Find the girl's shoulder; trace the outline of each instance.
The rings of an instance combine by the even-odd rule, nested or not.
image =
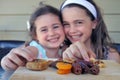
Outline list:
[[[119,63],[120,63],[120,54],[117,50],[113,48],[109,48],[108,52],[109,50],[108,59],[113,60]]]

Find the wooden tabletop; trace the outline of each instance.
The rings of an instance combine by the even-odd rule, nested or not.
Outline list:
[[[48,68],[47,70],[41,71],[33,71],[29,70],[24,67],[19,67],[13,74],[10,79],[11,80],[119,80],[120,78],[120,64],[117,63],[113,61],[108,60],[104,60],[106,67],[104,68],[100,68],[100,73],[98,75],[86,74],[76,75],[72,73],[64,75],[57,74],[56,70],[57,72],[57,70],[53,68]]]

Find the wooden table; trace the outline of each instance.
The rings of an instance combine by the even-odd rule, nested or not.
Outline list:
[[[11,80],[120,80],[120,64],[117,63],[113,61],[105,60],[106,68],[101,68],[100,71],[99,75],[86,74],[76,75],[72,73],[64,75],[61,75],[56,73],[56,69],[52,68],[48,68],[47,70],[41,71],[33,71],[29,70],[24,67],[19,67],[13,74],[10,79]]]

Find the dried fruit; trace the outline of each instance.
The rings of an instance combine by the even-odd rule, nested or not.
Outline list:
[[[72,73],[76,74],[77,75],[81,74],[82,73],[82,69],[80,65],[78,64],[80,63],[75,62],[73,63],[72,64],[72,70],[71,68]]]
[[[99,67],[96,65],[95,65],[91,68],[90,69],[90,73],[96,75],[98,75],[100,70],[99,71]]]
[[[62,62],[57,62],[56,66],[58,69],[57,73],[60,74],[67,74],[71,72],[72,65],[68,63]]]

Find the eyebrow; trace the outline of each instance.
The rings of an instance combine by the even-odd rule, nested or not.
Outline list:
[[[55,24],[51,24],[54,25],[61,25],[63,23],[53,23]]]

